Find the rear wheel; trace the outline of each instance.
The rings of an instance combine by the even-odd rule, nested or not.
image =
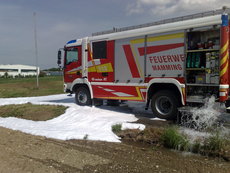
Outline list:
[[[153,114],[157,117],[160,118],[170,120],[174,119],[177,117],[178,109],[177,109],[179,106],[179,102],[175,94],[168,90],[161,90],[152,96],[151,106]]]
[[[80,87],[76,90],[75,94],[75,98],[76,104],[83,106],[92,105],[92,100],[90,96],[90,93],[88,89],[84,87]]]

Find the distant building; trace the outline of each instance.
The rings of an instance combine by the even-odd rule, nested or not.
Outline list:
[[[20,65],[0,65],[0,76],[4,76],[6,75],[14,77],[19,76],[36,76],[37,72],[36,74],[36,66]],[[38,75],[40,72],[40,70],[38,66]]]
[[[63,72],[61,71],[43,71],[45,72],[47,76],[62,76],[63,74]]]

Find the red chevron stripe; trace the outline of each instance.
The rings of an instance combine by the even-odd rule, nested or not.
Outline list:
[[[176,44],[172,44],[160,45],[147,47],[147,54],[150,54],[159,52],[168,50],[177,48],[185,46],[184,45],[184,43],[174,43]],[[138,49],[140,56],[143,56],[145,52],[145,48],[143,47],[139,48]]]
[[[140,78],[140,75],[135,61],[130,45],[123,45],[123,47],[126,57],[131,73],[133,78]]]

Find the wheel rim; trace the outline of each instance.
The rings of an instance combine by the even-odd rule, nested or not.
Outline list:
[[[79,92],[77,97],[79,102],[83,104],[85,104],[87,101],[87,94],[85,92],[81,91]]]
[[[173,105],[172,101],[167,97],[165,96],[160,96],[162,97],[158,97],[156,100],[155,105],[156,109],[159,113],[163,115],[167,115],[172,111]]]

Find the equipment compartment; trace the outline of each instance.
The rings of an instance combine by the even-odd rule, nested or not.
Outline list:
[[[210,30],[196,31],[191,31],[187,33],[187,45],[186,58],[187,56],[186,63],[186,76],[187,84],[218,84],[219,82],[219,63],[220,31],[217,29],[208,29]]]
[[[187,38],[186,43],[187,47],[186,52],[186,78],[187,100],[188,102],[192,102],[195,100],[199,100],[201,101],[206,97],[214,95],[218,98],[219,92],[218,94],[219,88],[219,60],[220,38],[220,29],[218,29],[216,25],[211,27],[197,30],[196,31],[191,29],[187,32]]]

